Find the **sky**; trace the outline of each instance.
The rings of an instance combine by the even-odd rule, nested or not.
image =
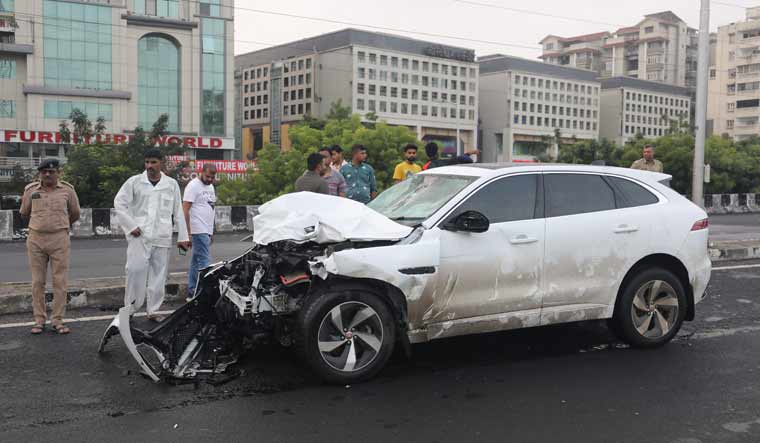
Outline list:
[[[525,1],[503,0],[300,0],[235,0],[235,51],[236,55],[349,27],[402,35],[422,40],[474,49],[478,56],[499,53],[534,59],[542,53],[538,42],[548,34],[568,36],[615,30],[621,27],[636,25],[646,14],[671,10],[693,28],[699,28],[700,0],[539,0]],[[740,0],[712,0],[709,28],[714,31],[720,26],[743,20],[746,6],[760,6],[760,1]],[[371,27],[392,28],[384,30]]]

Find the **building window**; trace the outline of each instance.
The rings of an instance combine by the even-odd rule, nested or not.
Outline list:
[[[5,119],[16,118],[16,112],[15,101],[11,100],[0,99],[0,119],[4,118]]]
[[[203,16],[217,17],[221,16],[221,9],[220,0],[200,0],[200,14]]]
[[[0,57],[0,79],[16,79],[16,61],[13,59]],[[0,0],[1,4],[2,0]]]
[[[109,90],[112,88],[112,34],[111,7],[48,0],[44,2],[43,13],[45,24],[44,29],[44,82],[46,86],[65,88],[79,88]]]
[[[735,103],[728,103],[727,106],[727,112],[731,113],[735,111]]]
[[[369,56],[369,63],[372,64],[377,64],[377,55],[374,53],[370,53]]]
[[[387,112],[387,102],[383,101],[379,102],[379,112]]]
[[[135,0],[134,7],[135,5],[135,12],[138,14],[148,15],[161,17],[178,18],[179,16],[179,0]],[[208,2],[208,0],[203,1]]]
[[[380,58],[380,65],[385,66],[387,66],[388,62],[388,58],[387,55],[381,55]]]
[[[391,66],[395,68],[399,67],[398,66],[398,57],[392,57],[391,60]]]
[[[357,56],[358,62],[363,63],[366,61],[366,55],[364,51],[359,51],[358,53],[357,51]]]
[[[364,99],[357,99],[357,110],[363,111],[365,108]]]
[[[359,79],[364,79],[366,71],[365,68],[361,67],[359,67],[357,73]]]
[[[201,77],[202,89],[201,112],[201,133],[205,135],[225,135],[225,52],[225,27],[226,21],[219,19],[201,18],[202,38],[202,68]]]
[[[404,58],[403,60],[402,58],[402,69],[409,69],[409,59]]]
[[[168,127],[169,131],[179,131],[179,50],[172,41],[167,38],[156,35],[148,35],[139,40],[138,45],[138,124],[145,129],[151,128],[162,114],[167,114],[169,118]]]

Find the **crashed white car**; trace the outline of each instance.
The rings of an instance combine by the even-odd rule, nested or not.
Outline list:
[[[423,172],[385,191],[367,206],[345,199],[308,193],[289,194],[263,205],[254,221],[254,246],[242,256],[213,265],[202,272],[193,298],[150,332],[129,327],[128,311],[123,310],[106,332],[100,350],[112,335],[119,333],[145,373],[155,380],[194,380],[201,376],[225,377],[241,352],[261,339],[273,339],[298,348],[306,364],[324,380],[342,384],[366,380],[381,371],[396,347],[447,337],[587,320],[608,319],[619,337],[635,347],[657,347],[673,339],[684,320],[694,319],[696,305],[704,296],[712,268],[708,255],[707,213],[669,188],[670,176],[635,170],[589,166],[534,165],[530,166],[476,165],[445,167]]]

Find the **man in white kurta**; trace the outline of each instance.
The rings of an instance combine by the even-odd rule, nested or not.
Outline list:
[[[164,299],[168,265],[169,252],[172,245],[173,223],[177,224],[178,239],[177,246],[185,250],[190,247],[186,223],[183,213],[180,189],[176,181],[161,172],[163,156],[159,150],[151,150],[145,153],[145,171],[128,179],[122,186],[114,199],[114,206],[118,221],[127,238],[126,286],[125,291],[125,306],[131,307],[132,314],[138,311],[147,300],[147,313],[149,318],[156,321],[163,320],[157,314]]]

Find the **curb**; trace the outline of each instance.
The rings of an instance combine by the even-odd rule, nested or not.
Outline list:
[[[69,282],[69,287],[67,291],[67,309],[87,308],[99,308],[118,309],[124,305],[124,277],[110,277],[107,278],[83,279]],[[31,282],[9,283],[0,284],[0,315],[32,313]],[[178,301],[184,299],[187,291],[187,273],[176,273],[169,276],[165,287],[166,293],[165,302]],[[52,304],[53,294],[49,287],[44,295],[49,309]]]

